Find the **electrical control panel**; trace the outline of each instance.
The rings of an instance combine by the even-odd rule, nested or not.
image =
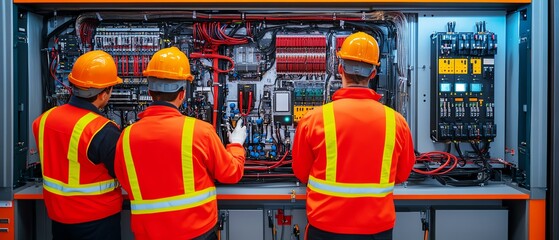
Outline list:
[[[491,32],[487,32],[485,22],[478,22],[477,27],[477,32],[454,32],[454,23],[449,23],[449,31],[436,33],[431,36],[431,99],[432,103],[431,114],[431,139],[437,142],[483,140],[491,141],[497,136],[497,125],[494,120],[495,106],[494,94],[495,66],[494,56],[497,52],[497,35]]]
[[[399,88],[406,79],[405,66],[406,45],[403,41],[404,30],[407,23],[405,15],[399,12],[346,13],[333,17],[328,14],[319,14],[320,21],[310,20],[305,14],[291,13],[287,14],[259,13],[236,15],[185,11],[180,15],[164,12],[150,14],[130,12],[122,13],[114,12],[84,13],[68,18],[73,23],[60,25],[47,41],[51,50],[49,62],[54,89],[45,88],[45,95],[55,98],[51,105],[61,105],[68,101],[71,91],[67,78],[77,57],[90,50],[103,50],[113,56],[119,75],[123,80],[123,84],[115,86],[109,103],[102,111],[123,128],[138,120],[138,116],[152,101],[147,88],[147,79],[142,75],[152,55],[162,48],[175,46],[185,53],[189,58],[194,80],[187,85],[187,97],[179,109],[181,113],[211,123],[227,145],[227,132],[242,118],[247,128],[248,136],[244,145],[246,152],[245,181],[260,181],[293,176],[291,169],[291,143],[298,123],[309,111],[330,101],[332,96],[341,86],[341,77],[338,72],[336,53],[347,36],[356,31],[367,32],[377,40],[380,50],[380,64],[373,88],[383,96],[382,102],[403,112],[408,104],[397,105],[393,99],[407,99],[407,90]],[[48,21],[55,27],[55,17]]]

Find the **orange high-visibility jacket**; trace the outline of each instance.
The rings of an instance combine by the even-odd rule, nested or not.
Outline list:
[[[33,129],[41,162],[43,181],[43,195],[49,217],[55,221],[67,224],[83,223],[104,218],[120,212],[122,207],[122,193],[117,181],[109,175],[108,171],[103,164],[95,164],[90,161],[87,154],[89,146],[94,136],[107,124],[115,124],[106,118],[88,110],[66,104],[62,106],[53,108],[44,113],[33,122]]]
[[[229,144],[226,150],[211,125],[203,121],[181,115],[177,109],[160,103],[149,107],[138,116],[142,119],[123,130],[118,142],[115,157],[115,172],[123,187],[129,195],[131,202],[131,226],[137,240],[148,239],[191,239],[207,232],[216,225],[218,215],[214,179],[224,183],[237,183],[243,175],[245,155],[244,148],[239,144]]]
[[[316,228],[326,231],[343,234],[374,234],[393,228],[395,221],[395,211],[392,191],[395,184],[405,181],[408,177],[415,161],[413,145],[409,128],[405,120],[400,114],[378,102],[381,97],[372,90],[365,88],[348,87],[338,90],[333,97],[333,102],[313,110],[305,115],[298,125],[293,145],[293,170],[298,179],[307,184],[307,213],[309,223]]]

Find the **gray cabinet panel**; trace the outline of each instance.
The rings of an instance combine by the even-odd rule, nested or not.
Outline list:
[[[469,240],[473,239],[480,240],[508,240],[508,210],[487,210],[435,210],[435,234],[436,240],[445,240],[449,239],[456,240]]]
[[[422,239],[423,233],[421,223],[421,216],[420,212],[396,212],[396,221],[395,226],[393,232],[393,239],[396,240],[419,239]]]

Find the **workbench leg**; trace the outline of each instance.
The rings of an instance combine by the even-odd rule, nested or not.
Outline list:
[[[528,230],[529,240],[545,240],[546,216],[546,211],[545,207],[546,203],[545,200],[537,200],[529,200],[529,205],[528,212],[529,216],[528,225]]]

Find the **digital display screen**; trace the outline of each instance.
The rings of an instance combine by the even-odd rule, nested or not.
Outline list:
[[[449,83],[441,83],[440,86],[440,92],[450,92],[451,90],[451,84]]]
[[[276,92],[275,95],[275,112],[289,112],[290,110],[290,94],[287,92]]]
[[[482,90],[482,84],[480,83],[472,83],[470,87],[471,87],[471,92],[481,92]]]
[[[465,83],[456,83],[455,86],[455,92],[466,92],[467,84]]]

